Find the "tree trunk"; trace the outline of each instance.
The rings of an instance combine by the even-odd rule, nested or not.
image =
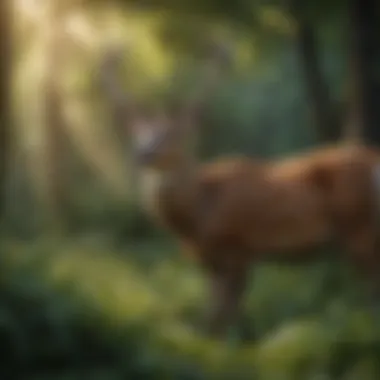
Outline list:
[[[290,0],[288,4],[290,12],[296,24],[296,35],[295,33],[296,46],[301,67],[303,71],[307,93],[319,141],[326,142],[337,140],[340,134],[338,118],[335,113],[326,80],[322,72],[317,39],[311,23],[308,19],[305,13],[300,0]]]
[[[349,109],[347,133],[349,135],[363,138],[368,143],[380,145],[380,77],[378,68],[380,63],[380,44],[379,31],[377,26],[379,7],[375,0],[351,0],[349,4],[349,66],[351,82],[350,105]]]
[[[63,56],[65,48],[65,43],[62,28],[62,22],[65,14],[61,5],[57,2],[53,2],[48,17],[46,31],[47,35],[46,60],[47,58],[43,98],[44,104],[44,111],[46,154],[45,171],[46,169],[46,197],[48,212],[48,225],[52,231],[60,233],[65,230],[67,213],[69,204],[68,200],[67,185],[67,170],[64,151],[66,139],[65,126],[65,117],[63,113],[62,94],[60,83],[61,70],[63,65]]]
[[[12,63],[11,40],[12,18],[11,5],[11,1],[7,0],[0,0],[0,51],[1,55],[0,64],[0,220],[3,220],[6,209],[6,190],[9,155],[11,119],[11,71]]]

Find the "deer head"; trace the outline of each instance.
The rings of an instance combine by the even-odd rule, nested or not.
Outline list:
[[[133,97],[120,87],[120,82],[118,72],[122,58],[122,49],[110,48],[106,53],[101,72],[103,87],[113,107],[113,113],[118,124],[128,128],[132,136],[134,152],[138,163],[143,166],[160,170],[170,170],[187,158],[189,142],[198,122],[197,118],[210,94],[217,84],[224,70],[230,62],[230,55],[226,46],[213,43],[208,50],[201,81],[201,86],[190,96],[188,100],[170,109],[163,110],[161,109],[147,110],[137,105]]]

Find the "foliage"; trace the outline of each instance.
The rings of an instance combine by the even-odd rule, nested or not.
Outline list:
[[[106,378],[110,380],[136,376],[153,379],[164,377],[174,379],[230,378],[234,376],[240,379],[314,379],[321,375],[328,380],[333,377],[375,379],[380,373],[376,363],[380,353],[375,326],[366,311],[345,300],[342,293],[335,299],[324,293],[325,306],[315,310],[310,302],[322,272],[295,273],[273,268],[261,268],[253,284],[248,300],[249,307],[239,335],[246,339],[244,344],[236,341],[236,330],[228,344],[212,341],[199,334],[201,305],[205,301],[202,291],[205,282],[195,269],[160,253],[160,260],[156,261],[154,251],[150,250],[151,262],[149,266],[138,260],[139,250],[127,259],[114,252],[90,244],[52,241],[41,242],[31,245],[9,244],[3,246],[3,272],[1,306],[1,336],[9,349],[3,355],[2,374],[17,373],[19,378],[35,379],[40,378],[53,379]],[[246,332],[254,327],[256,337],[253,341]],[[263,287],[269,277],[273,286],[269,288]]]

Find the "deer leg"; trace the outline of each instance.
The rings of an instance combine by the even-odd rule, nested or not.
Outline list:
[[[379,252],[377,252],[379,245],[378,235],[375,228],[364,226],[347,235],[346,240],[347,247],[351,255],[356,270],[361,277],[365,280],[368,287],[371,304],[377,308],[380,306],[380,259]]]
[[[242,297],[246,288],[247,278],[247,270],[244,268],[243,270],[232,272],[226,270],[212,271],[210,276],[211,286],[211,299],[209,304],[208,327],[208,331],[211,336],[218,337],[225,336],[230,326],[236,322],[239,315],[239,310]]]

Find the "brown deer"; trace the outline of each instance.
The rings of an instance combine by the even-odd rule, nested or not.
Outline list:
[[[200,109],[224,72],[228,62],[226,51],[220,48],[214,50],[207,66],[206,75],[202,82],[202,90],[180,109],[175,112],[147,116],[139,112],[131,97],[126,95],[120,87],[117,75],[116,56],[109,53],[104,63],[102,73],[104,88],[116,110],[124,110],[124,120],[119,117],[120,123],[127,123],[135,142],[135,151],[139,164],[153,181],[149,187],[151,191],[145,200],[149,210],[163,222],[199,262],[211,281],[212,299],[210,303],[209,325],[211,334],[220,335],[236,320],[250,268],[260,260],[284,261],[292,263],[303,263],[314,260],[321,254],[313,248],[333,241],[344,247],[345,258],[354,264],[360,272],[370,280],[374,290],[380,290],[380,258],[377,254],[378,218],[380,186],[380,155],[376,150],[360,144],[346,144],[321,147],[281,160],[258,160],[241,157],[233,158],[222,158],[207,164],[198,164],[190,136],[195,130]]]

